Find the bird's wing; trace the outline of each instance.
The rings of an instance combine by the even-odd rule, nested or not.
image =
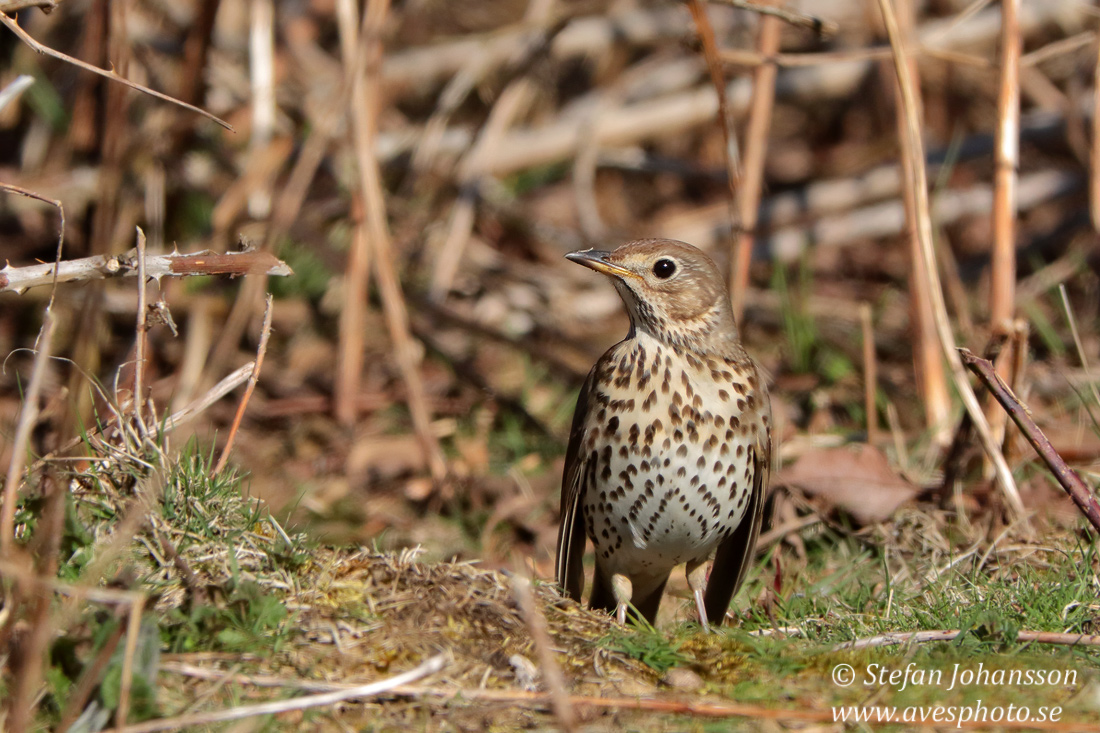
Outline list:
[[[770,430],[765,426],[762,440],[750,450],[749,458],[752,463],[752,487],[745,516],[733,533],[719,544],[706,588],[704,602],[708,618],[720,625],[724,619],[733,597],[742,584],[753,561],[755,547],[761,528],[770,471],[771,449]]]
[[[588,408],[588,396],[595,378],[596,365],[588,375],[580,391],[571,429],[566,455],[561,494],[560,523],[557,546],[556,573],[558,585],[571,597],[580,602],[584,586],[583,557],[586,539],[581,508],[587,474],[585,457],[580,455],[585,435],[585,420]]]

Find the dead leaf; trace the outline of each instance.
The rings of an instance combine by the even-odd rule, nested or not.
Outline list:
[[[918,494],[917,488],[891,467],[885,455],[877,449],[866,444],[844,447],[812,450],[802,455],[795,464],[779,473],[777,481],[797,487],[833,507],[842,509],[862,524],[870,524],[887,519],[903,504]]]

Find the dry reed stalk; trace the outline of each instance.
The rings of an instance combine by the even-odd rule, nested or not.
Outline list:
[[[361,389],[362,369],[365,344],[365,329],[370,271],[370,237],[363,198],[365,186],[351,196],[350,211],[353,226],[352,239],[348,254],[337,346],[337,368],[332,401],[333,413],[338,422],[345,426],[353,426],[359,415],[357,396]],[[363,76],[358,71],[366,50],[360,42],[358,29],[360,21],[357,4],[351,0],[338,0],[336,8],[341,56],[344,70],[344,84],[347,91],[341,97],[345,110],[366,104]],[[353,121],[353,145],[357,149],[368,144],[364,139],[367,135],[356,117]]]
[[[740,186],[736,194],[737,225],[736,242],[732,255],[730,277],[732,301],[736,321],[740,323],[743,316],[762,191],[769,132],[774,105],[777,68],[775,64],[761,64],[753,70],[752,98],[744,146],[744,164]],[[781,21],[779,17],[767,15],[760,19],[757,41],[757,50],[765,58],[777,53],[780,43]]]
[[[249,144],[249,168],[256,157],[264,155],[273,138],[276,118],[275,75],[275,32],[274,28],[275,12],[273,0],[251,0],[249,7],[250,17],[249,40],[249,69],[251,89],[251,124]],[[270,179],[257,186],[251,186],[248,195],[248,214],[256,219],[266,219],[271,213],[271,202]]]
[[[713,88],[716,95],[718,119],[724,140],[723,156],[729,193],[727,203],[731,225],[729,249],[731,254],[731,268],[735,267],[741,258],[734,246],[735,234],[743,230],[743,224],[739,220],[737,206],[739,188],[741,184],[741,164],[737,138],[735,133],[733,115],[727,96],[727,87],[714,33],[706,8],[704,0],[688,0],[688,6],[694,20]],[[740,315],[736,310],[739,301],[743,302],[744,289],[747,285],[748,274],[746,266],[743,275],[746,286],[737,287],[742,276],[736,271],[731,271],[730,285],[735,311],[735,318]]]
[[[993,241],[991,263],[990,317],[993,331],[1006,333],[1010,330],[1015,307],[1016,254],[1015,233],[1017,173],[1019,164],[1020,98],[1020,76],[1019,71],[1022,42],[1019,20],[1020,0],[1002,0],[1001,57],[1000,89],[998,99],[998,123],[996,132],[993,216]]]
[[[144,380],[146,365],[147,331],[146,319],[147,315],[146,246],[146,237],[142,229],[138,226],[136,243],[138,276],[137,291],[138,297],[135,334],[135,359],[133,383],[133,414],[140,435],[143,440],[148,436],[148,430],[144,420]]]
[[[56,320],[52,307],[46,311],[40,332],[30,380],[23,398],[23,404],[12,442],[12,458],[8,468],[3,489],[3,502],[0,508],[0,559],[10,559],[14,541],[14,520],[18,491],[23,479],[23,473],[31,433],[36,425],[42,388],[53,345],[53,339],[56,327]]]
[[[1094,72],[1091,154],[1090,179],[1090,210],[1093,227],[1100,233],[1100,49],[1098,49]]]
[[[1029,349],[1029,325],[1025,319],[1014,319],[1009,345],[1008,371],[1009,375],[1008,382],[1014,394],[1020,395],[1026,399],[1029,385],[1025,380]],[[1012,433],[1007,433],[1003,442],[1003,450],[1007,462],[1012,465],[1019,456],[1018,442],[1012,439]]]
[[[361,195],[352,195],[350,208],[353,226],[351,246],[348,251],[346,275],[344,279],[343,302],[339,317],[339,330],[335,381],[333,388],[333,412],[338,422],[345,426],[353,426],[359,416],[359,410],[356,398],[360,391],[365,341],[365,324],[368,305],[367,296],[370,274],[369,245]]]
[[[954,383],[976,428],[984,450],[994,463],[999,485],[1015,517],[1025,517],[1025,511],[1013,478],[998,445],[994,442],[980,405],[968,379],[954,340],[936,267],[921,128],[917,114],[916,90],[908,73],[909,57],[890,0],[878,0],[879,5],[895,55],[895,69],[902,95],[902,106],[899,111],[907,121],[902,138],[903,152],[913,161],[911,189],[915,199],[922,258],[933,306],[936,328],[944,354],[951,368]]]
[[[178,93],[179,99],[186,103],[195,104],[202,98],[204,87],[204,73],[211,44],[215,19],[220,0],[199,0],[197,9],[192,19],[183,47],[183,62]]]
[[[125,628],[126,634],[126,641],[121,668],[121,676],[118,701],[115,718],[115,727],[120,728],[125,728],[129,711],[133,671],[133,661],[136,652],[145,601],[144,595],[138,594],[134,599],[130,606]]]
[[[602,113],[597,137],[602,148],[630,145],[655,137],[665,137],[713,121],[719,103],[711,85],[639,101]],[[503,138],[488,164],[487,174],[504,175],[535,166],[549,164],[575,156],[588,125],[583,116],[563,116],[539,126],[512,130]],[[793,68],[778,76],[777,98],[796,101],[804,105],[851,95],[866,77],[871,58],[887,50],[870,49],[868,59],[835,63],[824,69]],[[501,38],[462,41],[400,52],[387,59],[385,67],[403,78],[427,80],[429,74],[455,73],[475,54],[507,55],[523,37],[515,35],[499,50],[495,45]],[[919,39],[923,45],[952,51],[994,41],[997,30],[984,15],[962,22],[934,21],[921,24]],[[613,39],[607,22],[593,23],[599,29],[583,31],[584,41],[578,45],[578,29],[590,27],[584,18],[566,26],[551,46],[552,56],[571,56],[583,49],[602,48]],[[1084,10],[1067,10],[1062,4],[1038,3],[1024,5],[1019,22],[1025,34],[1052,23],[1071,22],[1084,23]],[[423,135],[418,131],[401,130],[382,133],[378,138],[378,155],[389,161],[415,147]],[[457,126],[449,128],[439,137],[438,150],[439,155],[458,155],[470,147],[474,137],[468,129]],[[728,83],[726,95],[735,114],[745,110],[750,96],[750,82],[746,78]],[[634,42],[633,30],[622,34],[624,42]],[[648,32],[653,29],[650,19],[643,24]],[[390,67],[399,60],[400,69]],[[422,63],[431,68],[417,68]]]
[[[381,72],[382,52],[382,34],[389,9],[389,0],[369,0],[355,44],[359,49],[357,62],[352,71],[354,75],[350,114],[353,125],[353,139],[360,180],[360,192],[364,200],[371,252],[374,259],[373,270],[381,298],[388,329],[394,346],[394,355],[406,386],[409,408],[415,432],[423,450],[433,479],[440,482],[446,477],[447,467],[441,447],[432,431],[430,410],[418,368],[414,344],[409,329],[409,318],[397,271],[386,215],[385,198],[378,161],[375,152],[378,116],[381,110],[382,84]]]
[[[862,302],[859,309],[862,334],[864,385],[864,395],[867,429],[867,442],[872,445],[877,445],[879,441],[878,415],[876,402],[877,384],[877,364],[876,360],[871,305],[866,302]]]
[[[915,180],[913,159],[903,148],[901,163],[902,196],[911,264],[910,289],[910,307],[913,341],[914,367],[925,410],[926,425],[936,441],[942,445],[948,438],[951,403],[941,353],[937,343],[935,320],[929,289],[930,277],[923,272],[925,265],[922,255],[916,197],[912,189]],[[898,18],[899,30],[908,43],[912,36],[915,12],[911,0],[900,0]],[[920,121],[923,117],[923,107],[919,96],[920,82],[919,72],[915,59],[910,58],[904,68],[916,93],[913,113]],[[899,139],[905,140],[907,121],[902,111],[904,107],[900,83],[896,82],[894,88]]]
[[[994,194],[992,216],[990,311],[991,331],[994,336],[1011,333],[1015,307],[1017,186],[1018,182],[1020,114],[1020,61],[1022,42],[1019,21],[1020,0],[1001,0],[1002,16],[1000,46],[1000,85],[998,99],[998,122],[995,136],[994,171]],[[1007,439],[1007,414],[990,402],[987,415],[994,441],[1003,446]],[[1008,378],[1012,350],[1003,350],[996,362],[998,374],[1003,378]]]
[[[526,569],[517,563],[517,570],[512,579],[513,592],[523,618],[528,628],[540,662],[542,680],[550,698],[552,711],[562,731],[576,731],[576,719],[570,702],[563,672],[554,655],[553,642],[547,629],[546,619],[539,609],[531,590],[531,582],[526,573]]]

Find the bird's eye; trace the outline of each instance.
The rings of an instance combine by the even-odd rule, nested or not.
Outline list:
[[[653,272],[655,276],[661,279],[666,279],[672,276],[676,270],[676,263],[670,259],[663,258],[658,260],[657,260],[653,267]]]

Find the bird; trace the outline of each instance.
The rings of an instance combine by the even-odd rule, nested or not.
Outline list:
[[[589,607],[612,612],[623,625],[630,607],[653,625],[671,571],[683,563],[701,627],[709,632],[711,619],[720,625],[752,562],[761,525],[770,470],[772,440],[770,399],[763,373],[741,344],[726,284],[712,259],[693,245],[666,239],[645,239],[624,244],[612,251],[590,249],[568,253],[566,258],[609,277],[626,307],[631,323],[627,337],[607,350],[591,369],[580,392],[570,431],[563,474],[555,580],[566,595],[581,602],[585,580],[582,557],[590,540],[595,552],[595,572]],[[715,558],[708,578],[707,562],[713,552]]]

